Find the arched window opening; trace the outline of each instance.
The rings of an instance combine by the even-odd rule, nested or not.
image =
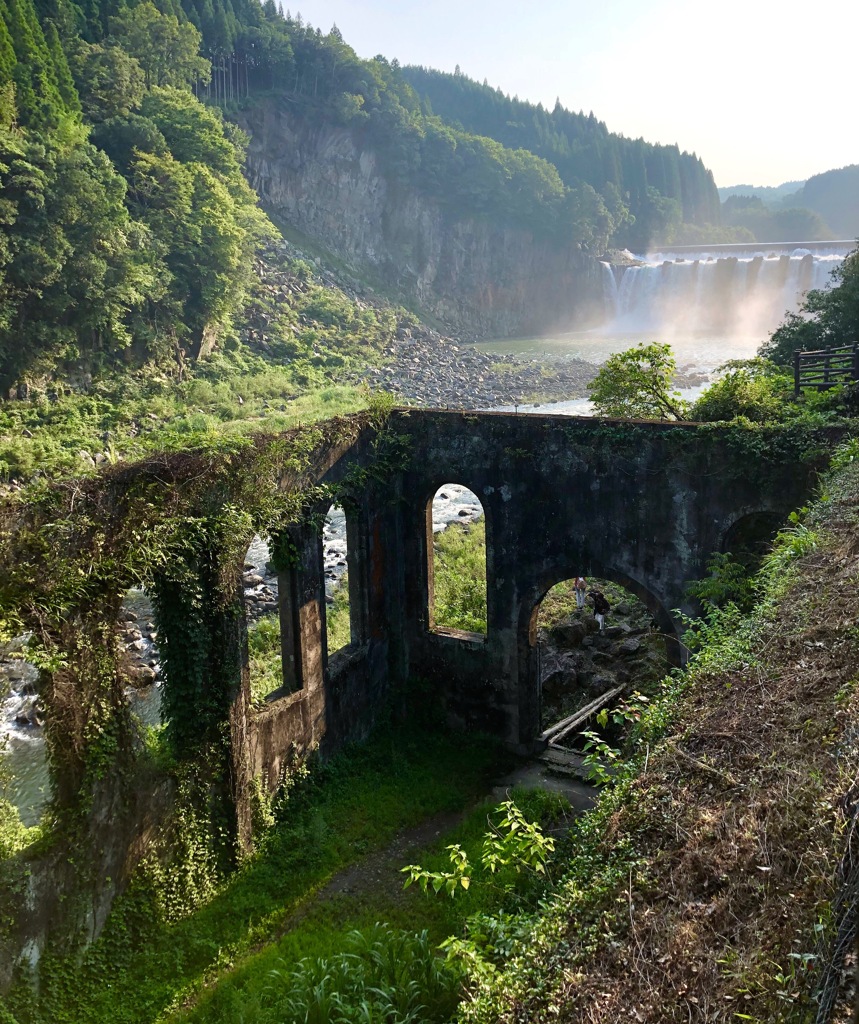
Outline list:
[[[741,517],[727,530],[723,539],[721,551],[712,553],[707,561],[706,574],[688,585],[688,593],[706,605],[724,606],[730,602],[744,611],[750,611],[755,602],[754,576],[760,568],[766,555],[771,551],[773,540],[783,521],[779,515],[769,512],[754,512]]]
[[[249,546],[244,562],[242,583],[248,630],[248,650],[250,681],[250,698],[253,705],[259,706],[281,694],[284,689],[284,682],[278,578],[272,562],[269,545],[257,534]]]
[[[39,698],[40,683],[38,668],[22,659],[28,637],[24,634],[0,646],[0,797],[9,801],[17,810],[22,823],[27,826],[38,825],[50,797],[50,777],[44,737],[44,711]]]
[[[583,580],[584,590],[575,579],[564,580],[548,591],[535,613],[533,640],[536,644],[541,705],[541,727],[545,734],[562,723],[567,723],[549,742],[581,752],[583,730],[598,728],[594,717],[602,706],[613,707],[635,691],[648,695],[665,675],[669,667],[666,639],[645,603],[624,586],[609,580],[589,577]],[[575,719],[589,708],[593,709],[580,722]]]
[[[430,625],[433,630],[462,632],[485,635],[487,631],[487,587],[485,519],[483,507],[478,497],[465,486],[449,482],[438,489],[431,504],[428,526],[430,556],[428,568],[429,593],[428,598]]]
[[[153,605],[149,594],[141,588],[131,588],[124,595],[119,616],[119,640],[125,663],[125,675],[130,684],[126,692],[132,711],[143,726],[158,728],[162,723],[161,692],[161,657]]]
[[[323,559],[325,579],[326,621],[327,648],[329,657],[353,642],[352,625],[352,611],[350,598],[349,553],[346,516],[342,507],[335,504],[329,508],[323,526]]]

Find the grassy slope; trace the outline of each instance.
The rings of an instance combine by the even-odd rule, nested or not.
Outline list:
[[[347,371],[376,363],[402,321],[403,311],[363,302],[318,279],[312,267],[287,245],[273,245],[255,261],[256,283],[232,335],[223,339],[219,352],[195,365],[148,366],[134,372],[116,365],[76,390],[56,379],[35,382],[28,400],[0,403],[0,481],[24,481],[35,475],[66,476],[91,472],[95,465],[136,458],[155,450],[199,445],[218,436],[280,430],[366,408],[367,390],[337,383]]]
[[[337,904],[317,907],[304,917],[316,891],[339,870],[389,842],[397,831],[415,826],[430,816],[460,811],[485,795],[488,777],[500,764],[495,746],[476,736],[467,746],[458,739],[391,730],[363,747],[350,749],[316,772],[316,780],[291,799],[280,822],[270,832],[260,852],[229,877],[213,898],[195,912],[176,921],[165,920],[143,879],[116,906],[101,939],[88,950],[79,964],[63,961],[43,965],[43,981],[36,1007],[22,989],[9,1002],[20,1024],[25,1022],[147,1024],[197,999],[221,975],[235,976],[222,994],[205,996],[198,1020],[220,1021],[236,990],[243,991],[249,975],[261,980],[253,992],[256,999],[268,968],[280,956],[289,960],[339,947],[344,929],[373,923],[386,906],[394,923],[409,927],[409,913],[383,898],[378,905],[350,907],[348,916]],[[283,938],[296,914],[302,921],[301,928]],[[214,997],[216,1009],[205,1010]]]
[[[605,797],[584,829],[580,851],[528,947],[464,1014],[467,1021],[737,1021],[814,1021],[813,993],[828,962],[836,928],[832,906],[854,780],[859,770],[859,741],[851,724],[859,711],[857,601],[859,597],[859,466],[851,464],[830,480],[830,499],[815,506],[804,527],[797,527],[777,552],[764,600],[751,622],[729,624],[714,640],[681,696],[668,700],[662,712],[672,719],[666,738],[644,730],[637,770]],[[837,987],[837,966],[829,988]]]

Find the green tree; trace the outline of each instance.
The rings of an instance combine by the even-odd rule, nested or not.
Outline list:
[[[150,0],[146,0],[134,7],[123,7],[110,22],[111,33],[125,50],[138,61],[143,70],[147,87],[161,85],[185,86],[196,81],[209,81],[210,63],[199,56],[200,34],[190,22],[180,23],[177,17],[171,14],[162,14]]]
[[[0,16],[6,24],[13,44],[16,62],[13,71],[19,119],[22,124],[46,130],[57,127],[62,119],[64,106],[57,81],[57,75],[45,37],[40,26],[31,0],[0,0]]]
[[[850,345],[859,340],[859,249],[855,249],[832,273],[833,284],[826,289],[809,291],[798,313],[788,313],[785,320],[759,348],[759,355],[781,365],[791,365],[795,352]]]
[[[144,74],[138,61],[119,46],[107,44],[90,44],[82,43],[72,59],[72,68],[86,119],[91,123],[98,123],[116,117],[124,117],[139,107],[144,95]]]
[[[0,208],[3,212],[6,258],[0,296],[0,388],[7,388],[36,365],[47,369],[64,357],[73,358],[83,352],[94,358],[108,357],[131,342],[127,319],[132,308],[141,304],[153,282],[147,232],[130,218],[124,202],[126,186],[105,155],[85,141],[80,128],[61,136],[31,137],[26,133],[5,130],[0,135]]]
[[[784,373],[780,367],[768,360],[758,359],[731,361],[718,369],[725,374],[710,385],[691,408],[690,419],[701,421],[728,421],[740,416],[755,422],[774,422],[784,417],[786,407],[793,398],[793,376]]]
[[[630,418],[684,420],[688,411],[688,405],[672,387],[676,364],[670,345],[658,343],[642,344],[610,356],[589,386],[590,396],[597,413],[604,416]]]
[[[45,30],[45,38],[53,65],[58,91],[67,111],[78,113],[81,109],[81,105],[65,53],[61,44],[59,35],[56,26],[52,23],[48,23]]]

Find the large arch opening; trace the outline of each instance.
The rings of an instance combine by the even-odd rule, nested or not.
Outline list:
[[[732,523],[725,532],[721,548],[722,554],[730,554],[733,560],[741,564],[750,571],[756,571],[764,557],[771,549],[774,537],[783,524],[784,516],[771,511],[756,511],[744,515]]]
[[[653,613],[642,598],[623,583],[600,577],[573,577],[552,586],[533,610],[529,640],[535,646],[537,685],[540,701],[540,729],[545,731],[604,697],[637,691],[647,693],[664,677],[670,666],[669,646],[674,642],[673,635],[666,637]]]
[[[426,510],[427,547],[428,617],[430,631],[454,635],[485,637],[487,632],[487,572],[486,523],[483,506],[476,494],[462,484],[444,483],[437,489]]]

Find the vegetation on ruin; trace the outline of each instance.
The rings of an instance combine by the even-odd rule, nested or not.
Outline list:
[[[627,736],[624,762],[603,792],[598,807],[575,827],[576,849],[537,922],[496,975],[473,974],[469,998],[459,1012],[468,1021],[520,1020],[524,1006],[531,1022],[588,1015],[619,1021],[632,1006],[648,1019],[687,1021],[691,1006],[709,1018],[718,1007],[750,1021],[814,1020],[818,1005],[839,999],[839,972],[849,904],[841,904],[838,887],[845,836],[853,827],[852,804],[842,802],[851,789],[859,754],[849,723],[855,713],[857,640],[851,610],[856,598],[855,550],[851,540],[859,504],[859,481],[854,442],[847,442],[821,499],[780,534],[756,579],[757,605],[750,615],[714,608],[696,630],[704,636],[687,675],[669,681]]]
[[[120,1024],[160,1019],[272,1021],[290,996],[286,979],[302,957],[336,957],[350,949],[352,928],[363,931],[369,944],[379,937],[374,921],[387,920],[416,944],[415,921],[431,930],[433,947],[450,929],[442,908],[425,907],[418,895],[404,904],[397,898],[402,885],[397,861],[391,891],[371,889],[356,906],[342,899],[317,900],[316,893],[340,870],[385,846],[395,835],[430,818],[451,830],[460,813],[484,795],[488,775],[501,765],[495,744],[479,736],[466,746],[423,726],[418,731],[393,723],[364,745],[351,747],[324,764],[317,763],[286,778],[281,796],[270,806],[267,826],[255,853],[238,870],[225,874],[211,858],[200,864],[200,854],[210,848],[212,822],[193,817],[193,805],[180,806],[178,826],[184,855],[172,868],[173,879],[164,879],[151,859],[124,896],[117,901],[102,937],[80,957],[46,956],[38,999],[23,983],[5,1002],[19,1024],[116,1020]],[[482,804],[451,838],[471,847],[485,824],[488,807]],[[196,904],[189,896],[187,881],[195,880],[201,897]],[[403,965],[419,978],[420,963]],[[428,832],[422,845],[433,846],[434,832]]]

